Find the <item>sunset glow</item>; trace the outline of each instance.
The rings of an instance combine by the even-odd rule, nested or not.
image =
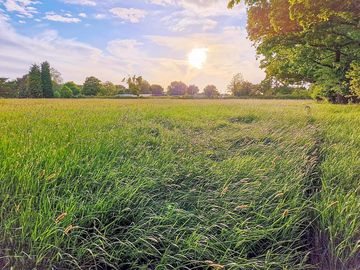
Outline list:
[[[191,66],[198,69],[202,69],[207,59],[208,49],[206,48],[195,48],[189,53],[188,57],[188,61],[190,65]]]

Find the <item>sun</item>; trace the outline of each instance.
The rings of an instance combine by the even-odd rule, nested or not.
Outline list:
[[[202,69],[207,59],[208,48],[194,48],[188,55],[188,59],[189,65],[193,67],[198,69]]]

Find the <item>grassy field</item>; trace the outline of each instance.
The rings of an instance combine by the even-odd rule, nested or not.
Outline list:
[[[310,101],[198,100],[0,100],[0,269],[242,269],[360,269],[360,233],[360,107],[317,104]]]

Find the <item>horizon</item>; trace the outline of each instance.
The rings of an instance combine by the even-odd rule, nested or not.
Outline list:
[[[242,73],[245,79],[254,83],[260,82],[264,77],[264,73],[259,67],[255,51],[247,37],[246,29],[246,10],[242,5],[232,10],[227,9],[227,0],[196,1],[182,0],[146,0],[128,1],[60,0],[46,2],[42,0],[0,0],[0,70],[1,76],[14,79],[27,73],[31,64],[47,61],[62,74],[64,80],[82,84],[86,77],[94,76],[103,81],[110,81],[116,84],[121,84],[121,79],[128,75],[138,75],[152,83],[167,87],[171,81],[184,81],[187,85],[196,84],[202,89],[209,84],[215,84],[221,92],[225,93],[228,84],[234,74]]]

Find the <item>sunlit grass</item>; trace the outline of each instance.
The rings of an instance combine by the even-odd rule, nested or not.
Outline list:
[[[324,237],[330,258],[347,263],[360,254],[357,240],[359,229],[359,107],[345,107],[315,104],[310,101],[247,101],[111,100],[72,100],[68,101],[24,100],[0,100],[0,204],[0,266],[59,268],[105,269],[308,269],[313,238],[309,240],[309,229],[315,224]],[[319,141],[321,136],[321,164],[317,167],[321,176],[321,187],[318,193],[309,196],[307,192],[313,184],[309,179],[309,156]]]

